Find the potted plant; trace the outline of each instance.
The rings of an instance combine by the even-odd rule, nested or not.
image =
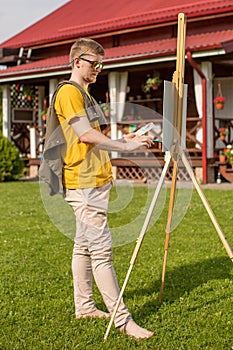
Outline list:
[[[219,129],[219,134],[220,140],[224,141],[226,136],[228,133],[228,129],[223,127]]]
[[[46,122],[47,116],[47,111],[45,110],[43,110],[40,112],[41,118],[43,121],[44,122]]]
[[[157,90],[159,86],[162,82],[162,80],[160,78],[159,73],[157,73],[152,77],[151,78],[149,74],[148,77],[145,83],[142,87],[142,91],[145,93],[149,93],[151,89],[153,90]]]
[[[230,164],[233,169],[233,148],[231,144],[226,146],[228,147],[224,149],[224,153],[227,158],[228,163]]]
[[[213,101],[215,104],[216,109],[220,110],[224,108],[225,98],[226,97],[221,96],[217,96]]]
[[[220,150],[219,155],[219,162],[221,163],[225,162],[226,158],[224,151],[225,150]]]
[[[225,99],[226,98],[222,96],[222,92],[221,83],[220,81],[218,84],[218,92],[216,98],[212,101],[215,103],[216,109],[220,110],[224,108]]]
[[[43,101],[43,105],[44,109],[40,112],[41,119],[45,122],[46,122],[48,109],[47,104],[47,100],[45,97]]]
[[[23,98],[27,100],[28,104],[29,106],[30,104],[30,106],[34,104],[35,100],[35,94],[33,88],[30,86],[24,86],[23,89]]]
[[[109,103],[101,103],[100,101],[100,107],[102,110],[105,116],[108,117],[110,116],[110,107]]]

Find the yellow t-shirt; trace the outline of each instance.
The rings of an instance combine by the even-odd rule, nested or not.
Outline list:
[[[68,121],[75,116],[81,117],[86,115],[84,107],[84,99],[80,91],[76,87],[69,84],[64,84],[59,90],[57,94],[54,107],[65,136],[67,144],[67,149],[63,167],[63,184],[65,188],[71,189],[84,188],[99,187],[107,183],[113,179],[111,163],[107,151],[100,150],[93,144],[89,144],[81,142],[74,132]],[[92,127],[100,131],[98,122],[91,123]]]

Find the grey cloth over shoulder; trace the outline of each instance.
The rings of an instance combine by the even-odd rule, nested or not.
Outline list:
[[[51,196],[59,193],[63,195],[62,172],[63,163],[66,153],[66,143],[65,138],[54,107],[55,100],[59,89],[66,84],[70,84],[74,86],[79,89],[83,96],[85,104],[85,110],[90,123],[98,120],[100,126],[104,127],[107,123],[103,112],[94,98],[87,95],[87,94],[80,85],[73,81],[63,81],[58,84],[55,91],[54,91],[47,115],[47,122],[45,140],[42,163],[41,163],[39,171],[39,177],[41,181],[47,184],[48,190]]]

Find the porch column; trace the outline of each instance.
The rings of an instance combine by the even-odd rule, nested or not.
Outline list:
[[[42,111],[46,110],[45,109],[44,101],[45,97],[45,88],[44,86],[40,86],[38,89],[38,95],[39,93],[38,100],[38,110],[39,108],[38,115],[38,125],[39,129],[38,132],[39,136],[37,142],[39,141],[39,154],[41,155],[43,151],[42,139],[44,135],[45,131],[43,128],[44,126],[44,124],[42,120]]]
[[[52,97],[53,93],[55,90],[58,83],[58,79],[50,79],[49,82],[49,102],[51,102]]]
[[[121,120],[123,116],[124,112],[125,103],[126,97],[126,93],[128,77],[128,72],[111,72],[108,77],[108,81],[110,93],[110,99],[111,121],[111,138],[114,139],[121,137],[118,132],[117,127],[117,122]],[[112,157],[117,157],[117,152],[112,152]]]
[[[207,108],[206,112],[207,122],[206,128],[207,126],[207,158],[210,159],[214,157],[214,143],[213,122],[213,100],[212,91],[213,87],[212,74],[212,62],[202,62],[201,67],[202,71],[206,77],[206,94]]]
[[[125,101],[126,97],[127,82],[128,78],[128,72],[111,72],[108,76],[108,82],[110,95],[110,99],[111,131],[111,139],[116,139],[120,136],[118,132],[117,126],[117,122],[121,120],[124,112]],[[111,152],[111,158],[118,158],[118,152]],[[113,175],[116,180],[117,174],[117,167],[113,167]]]
[[[3,121],[2,130],[3,136],[8,138],[9,139],[10,139],[11,123],[10,103],[10,85],[3,85],[2,88],[2,109]]]
[[[207,154],[207,158],[213,158],[214,154],[213,143],[214,143],[213,138],[213,119],[212,86],[212,62],[202,62],[200,68],[206,78],[206,104],[207,108],[206,112],[207,124],[206,126],[207,130],[207,148],[206,150]],[[197,72],[194,69],[194,84],[196,103],[197,110],[200,118],[202,118],[202,88],[201,79]],[[197,140],[201,142],[203,141],[202,128],[198,128],[196,136]],[[198,143],[195,147],[199,147]]]
[[[35,126],[31,127],[30,128],[30,157],[34,159],[37,155],[36,154],[36,143],[37,145],[36,138],[36,131]]]
[[[41,113],[43,109],[44,91],[45,90],[43,86],[40,86],[38,89],[38,125],[39,129],[36,130],[36,125],[30,126],[30,157],[34,159],[35,157],[36,159],[38,155],[37,152],[37,145],[39,141],[40,143],[42,136],[42,128],[41,130],[42,124]],[[39,150],[40,155],[42,152],[42,145],[40,145]]]

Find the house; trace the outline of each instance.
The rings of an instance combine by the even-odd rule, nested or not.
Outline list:
[[[106,51],[104,62],[105,66],[95,85],[90,90],[97,101],[110,102],[111,108],[111,135],[116,138],[121,131],[132,130],[144,121],[156,119],[158,137],[162,134],[161,119],[163,112],[163,84],[155,91],[150,90],[149,96],[141,89],[149,75],[159,74],[159,79],[171,81],[176,65],[177,18],[180,11],[187,16],[185,81],[188,85],[187,126],[186,144],[196,176],[205,183],[215,181],[218,171],[228,181],[233,182],[232,171],[227,163],[218,161],[218,153],[225,148],[227,144],[232,144],[233,134],[233,101],[231,97],[233,92],[233,0],[215,0],[208,2],[201,0],[192,0],[189,4],[179,0],[172,0],[168,3],[156,0],[126,2],[126,0],[113,1],[95,0],[90,3],[71,0],[60,8],[0,45],[0,82],[3,94],[3,135],[13,140],[31,169],[36,168],[43,149],[43,140],[46,127],[45,113],[56,85],[59,81],[69,78],[70,70],[68,53],[71,45],[79,37],[90,37],[101,43]],[[163,164],[163,155],[160,148],[155,148],[151,154],[135,154],[126,160],[119,159],[119,155],[112,154],[112,162],[117,168],[117,177],[157,179],[160,175],[159,167]],[[222,93],[225,98],[224,110],[216,110],[212,100]],[[223,130],[228,132],[224,140],[219,139]],[[185,179],[186,175],[182,173],[180,178]],[[155,166],[155,158],[160,163]]]

